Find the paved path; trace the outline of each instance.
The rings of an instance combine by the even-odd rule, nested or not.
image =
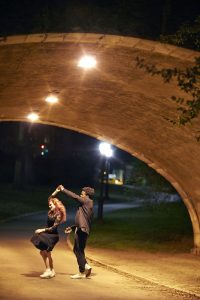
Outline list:
[[[47,300],[62,298],[72,300],[115,299],[162,300],[169,299],[173,300],[190,299],[200,299],[200,264],[199,257],[189,255],[169,255],[151,254],[139,252],[126,252],[87,248],[87,254],[93,268],[93,272],[91,279],[77,280],[71,280],[69,275],[77,272],[77,265],[74,255],[68,247],[64,235],[61,233],[61,239],[53,252],[55,268],[57,274],[55,278],[48,280],[43,280],[39,278],[39,274],[43,271],[43,264],[38,252],[32,245],[29,240],[34,230],[44,223],[45,213],[39,213],[41,214],[25,216],[18,219],[0,224],[1,245],[0,250],[1,265],[0,274],[0,299],[5,300],[17,299],[22,300],[28,299]]]

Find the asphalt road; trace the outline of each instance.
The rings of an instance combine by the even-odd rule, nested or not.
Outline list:
[[[94,254],[94,260],[90,261],[93,268],[91,279],[72,280],[69,275],[77,273],[77,263],[74,255],[67,245],[65,235],[61,233],[61,238],[53,252],[54,264],[56,273],[56,277],[51,279],[42,279],[38,276],[43,272],[44,268],[43,263],[38,251],[30,242],[30,238],[33,232],[36,228],[41,227],[45,220],[45,213],[39,213],[41,214],[24,216],[18,219],[14,219],[0,224],[0,234],[1,238],[0,253],[1,266],[0,271],[0,299],[4,300],[23,299],[39,300],[64,299],[74,300],[113,299],[131,299],[144,300],[148,299],[159,300],[169,299],[173,300],[188,299],[200,299],[196,296],[189,293],[183,293],[175,289],[168,288],[167,286],[147,280],[143,277],[134,276],[134,274],[118,271],[114,268],[109,267],[104,261],[97,261],[98,248],[94,252],[89,248],[90,258],[93,259],[92,255]],[[117,263],[118,259],[118,254],[114,252],[112,257]],[[101,255],[103,250],[104,251],[105,259],[107,252],[101,248]]]

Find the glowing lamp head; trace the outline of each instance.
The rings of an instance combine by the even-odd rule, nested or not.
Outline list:
[[[50,95],[44,100],[50,104],[54,104],[58,102],[58,97],[54,95]]]
[[[39,118],[38,114],[37,114],[33,112],[31,113],[27,116],[27,117],[29,121],[34,122],[38,120]]]
[[[86,69],[90,69],[95,67],[97,63],[95,57],[90,55],[86,55],[84,56],[79,60],[78,65],[80,67]]]
[[[100,142],[99,149],[101,154],[109,158],[110,157],[112,156],[113,152],[113,151],[110,144],[106,143],[107,142],[102,142],[101,144]]]

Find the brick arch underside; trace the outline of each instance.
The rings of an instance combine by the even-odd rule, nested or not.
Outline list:
[[[31,111],[37,111],[40,116],[40,123],[68,128],[109,142],[126,151],[145,162],[169,181],[182,197],[190,215],[194,232],[194,248],[200,248],[200,237],[199,222],[200,208],[199,203],[200,187],[199,183],[200,173],[200,167],[198,163],[200,156],[199,145],[188,127],[175,127],[164,118],[176,116],[176,104],[168,99],[173,95],[171,94],[182,95],[174,83],[164,84],[160,78],[150,76],[142,70],[137,68],[135,60],[137,56],[144,57],[148,62],[163,67],[185,67],[192,64],[197,53],[188,50],[139,39],[98,35],[66,34],[52,35],[48,36],[40,35],[13,37],[0,41],[0,120],[26,121],[27,114]],[[98,63],[95,69],[86,71],[77,67],[77,61],[83,53],[95,54]],[[59,98],[59,103],[50,107],[44,100],[49,93],[55,93]]]

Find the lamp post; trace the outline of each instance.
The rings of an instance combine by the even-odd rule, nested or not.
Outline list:
[[[113,151],[110,144],[109,144],[105,142],[101,142],[99,146],[99,150],[102,156],[101,174],[100,183],[100,194],[98,204],[98,219],[102,221],[103,217],[103,208],[104,200],[105,198],[108,199],[108,189],[109,163],[109,159],[112,155]],[[104,195],[104,190],[105,192],[105,196]]]

